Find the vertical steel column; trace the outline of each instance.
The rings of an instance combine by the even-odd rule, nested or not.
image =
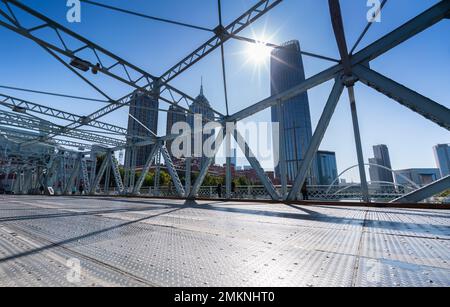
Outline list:
[[[4,181],[4,185],[5,187],[8,182],[11,171],[12,163],[12,159],[9,159],[6,169],[5,177]]]
[[[235,126],[228,123],[227,122],[226,129],[226,180],[226,198],[229,199],[232,197],[232,181],[231,160],[231,145],[232,141],[233,131],[229,131],[230,128],[231,130],[231,126]]]
[[[129,193],[133,190],[130,189],[130,173],[131,165],[132,153],[133,147],[131,146],[127,148],[125,153],[124,172],[124,182],[125,190],[128,194]]]
[[[186,195],[189,195],[191,191],[191,174],[192,162],[192,158],[190,157],[186,157],[185,162],[186,166],[185,173],[185,191]]]
[[[90,194],[93,195],[95,195],[96,191],[97,190],[102,179],[108,166],[109,162],[108,156],[106,156],[102,164],[91,188]]]
[[[285,199],[288,193],[287,188],[287,171],[286,154],[286,150],[285,143],[286,145],[285,132],[285,125],[284,114],[281,100],[278,101],[277,109],[279,121],[279,163],[281,179],[281,195],[282,199]]]
[[[367,179],[366,175],[364,158],[361,139],[360,132],[358,117],[356,102],[354,91],[354,86],[349,86],[348,89],[353,125],[356,147],[357,155],[358,159],[359,171],[361,180],[362,200],[367,203],[371,202],[370,201],[370,197],[368,187]]]
[[[109,162],[106,168],[105,175],[104,192],[107,195],[109,195],[110,189],[111,169],[111,165],[110,154],[108,154],[106,158],[107,160],[108,158]]]
[[[121,176],[119,167],[119,163],[113,151],[109,154],[110,164],[110,168],[112,171],[116,185],[116,186],[118,189],[119,194],[123,194],[126,193]]]
[[[138,152],[137,147],[134,146],[133,149],[131,163],[130,177],[129,192],[132,192],[134,189],[135,184],[136,180],[136,172],[137,156]]]
[[[91,173],[90,182],[90,186],[92,186],[94,182],[96,177],[97,159],[98,158],[97,153],[91,153],[91,161],[92,159],[91,168]]]
[[[156,156],[156,165],[154,177],[154,196],[159,196],[160,194],[160,180],[161,162],[161,155],[159,149],[159,147]]]
[[[67,195],[67,194],[71,193],[73,186],[74,188],[74,184],[76,185],[75,179],[79,176],[79,174],[81,163],[81,157],[78,158],[80,159],[75,160],[74,163],[73,170],[70,177],[69,178],[65,187],[64,192],[63,194]]]

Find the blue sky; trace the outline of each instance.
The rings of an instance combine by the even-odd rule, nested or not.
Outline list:
[[[78,24],[67,24],[65,0],[36,1],[32,0],[22,0],[27,4],[82,35],[153,74],[159,75],[210,37],[210,33],[154,22],[109,11],[88,5],[82,5],[82,22]],[[450,143],[449,132],[441,128],[375,91],[359,84],[356,89],[364,151],[366,160],[372,156],[372,145],[387,144],[390,150],[393,167],[397,169],[417,167],[436,167],[432,147],[439,143]],[[372,68],[450,108],[450,39],[450,21],[445,20],[372,62]],[[100,98],[96,93],[34,43],[0,27],[0,56],[2,60],[0,84]],[[265,35],[274,43],[280,43],[297,38],[305,50],[337,58],[338,52],[332,31],[326,0],[285,0],[280,5],[241,34],[249,37]],[[231,114],[270,95],[268,62],[257,67],[252,63],[248,63],[248,55],[242,52],[247,48],[246,42],[230,41],[226,45],[230,108]],[[149,14],[212,28],[217,25],[217,0],[98,0],[101,2]],[[218,50],[171,83],[193,96],[198,95],[201,75],[204,79],[205,93],[214,108],[225,113],[219,54]],[[320,149],[336,151],[339,171],[357,163],[355,152],[348,97],[344,94]],[[364,47],[439,1],[433,0],[411,1],[407,0],[390,0],[382,14],[382,22],[374,24],[360,46]],[[366,24],[367,0],[341,0],[348,44],[352,46]],[[88,114],[103,106],[101,103],[86,102],[11,91],[0,89],[0,93],[4,93],[77,113]],[[313,126],[317,123],[332,85],[327,83],[309,92]],[[228,23],[254,4],[255,0],[223,0],[224,24]],[[131,88],[99,75],[91,79],[116,98],[130,92]],[[311,76],[330,66],[328,62],[305,58],[306,75]],[[125,127],[127,120],[127,109],[108,115],[104,120]],[[265,111],[253,117],[256,121],[270,121],[270,111]],[[160,134],[164,134],[166,121],[163,113],[159,120]],[[346,175],[349,180],[358,180],[357,172]]]

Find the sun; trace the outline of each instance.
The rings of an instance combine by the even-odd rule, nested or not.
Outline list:
[[[273,48],[272,48],[268,46],[261,40],[262,41],[257,41],[257,43],[248,43],[245,52],[247,56],[248,62],[252,62],[253,64],[258,65],[265,64],[270,57]]]

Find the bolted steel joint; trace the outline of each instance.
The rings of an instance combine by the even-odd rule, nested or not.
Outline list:
[[[219,25],[213,30],[216,36],[223,40],[230,34],[228,32],[223,25]]]

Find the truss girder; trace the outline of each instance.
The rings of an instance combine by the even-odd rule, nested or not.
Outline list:
[[[133,193],[134,194],[138,194],[144,183],[146,177],[155,160],[156,155],[159,150],[159,148],[158,144],[155,144],[152,149],[151,153],[147,160],[145,165],[142,170],[141,174],[134,188]]]
[[[95,195],[96,192],[99,187],[100,183],[104,176],[107,168],[110,162],[109,156],[107,155],[106,155],[102,163],[94,181],[90,188],[89,194],[91,195]]]
[[[5,18],[12,23],[0,22],[0,24],[7,28],[36,42],[40,45],[45,46],[72,59],[77,58],[82,51],[91,50],[93,59],[99,64],[99,68],[93,63],[87,63],[90,67],[99,71],[124,83],[134,86],[138,82],[142,80],[149,81],[156,78],[149,73],[119,57],[111,52],[65,27],[49,18],[16,0],[2,0],[11,5],[22,13],[11,17],[11,13],[0,10]],[[61,43],[59,46],[39,38],[32,33],[43,29],[48,29],[53,30],[56,40]],[[27,15],[43,22],[40,26],[27,29],[21,26],[19,15],[23,17]],[[63,38],[63,34],[77,42],[78,46],[74,49],[69,48],[69,42]],[[106,57],[112,64],[104,67],[103,62],[106,62]],[[113,69],[120,66],[120,75]]]
[[[28,101],[14,97],[8,95],[0,94],[0,104],[11,109],[18,109],[29,112],[28,111],[52,117],[65,120],[74,123],[85,124],[94,128],[116,133],[127,135],[127,129],[113,125],[103,122],[95,120],[90,121],[88,117],[85,117],[68,112],[49,107]]]
[[[167,146],[160,146],[160,150],[163,157],[170,176],[177,192],[180,197],[184,197],[185,195],[185,191],[181,181],[179,177],[169,153],[166,147]]]
[[[43,131],[49,134],[56,134],[72,138],[77,139],[83,140],[95,143],[113,146],[121,146],[125,144],[125,142],[120,140],[96,134],[92,133],[89,133],[77,130],[67,130],[66,128],[50,123],[46,121],[30,117],[4,111],[0,111],[0,124],[38,131]],[[50,139],[46,135],[43,139]]]
[[[11,12],[0,10],[0,14],[10,22],[0,21],[0,25],[35,42],[45,49],[50,50],[50,54],[54,56],[57,54],[73,59],[79,59],[80,53],[90,49],[93,62],[86,61],[86,65],[97,72],[100,72],[138,90],[145,92],[150,95],[154,95],[154,90],[158,89],[162,95],[163,92],[168,94],[164,97],[158,94],[158,98],[172,105],[179,105],[180,101],[192,102],[194,98],[166,83],[162,83],[160,79],[156,77],[89,40],[65,27],[40,13],[15,0],[4,0],[8,3],[13,5],[17,9],[21,11],[22,15],[29,15],[40,20],[43,25],[27,29],[21,26],[17,16],[11,16]],[[127,105],[134,94],[132,93],[115,101],[108,97],[113,108],[102,108],[102,111],[96,112],[87,118],[93,120],[98,119],[97,114],[107,114],[120,108]],[[43,29],[49,29],[54,31],[54,37],[60,44],[51,43],[55,40],[39,38],[33,32]],[[80,46],[75,49],[69,49],[69,43],[63,37],[70,37],[72,45],[75,42]],[[57,55],[58,60],[63,62],[67,67],[71,68],[70,65]],[[78,73],[76,74],[92,85],[94,85]],[[114,64],[106,66],[105,62],[110,62]],[[179,106],[182,109],[189,112],[189,110]],[[64,36],[60,35],[64,32]]]
[[[175,78],[189,68],[233,37],[233,36],[238,34],[247,27],[265,14],[270,10],[282,2],[282,0],[260,0],[260,1],[237,19],[223,29],[217,28],[216,35],[198,48],[171,68],[159,78],[165,82],[168,82]]]
[[[0,126],[0,135],[4,135],[14,141],[15,140],[22,142],[28,142],[35,139],[39,137],[39,135],[35,134],[36,135],[26,134],[21,131]],[[45,142],[47,144],[51,146],[63,146],[70,147],[78,149],[83,148],[88,150],[91,149],[91,145],[72,141],[59,139],[52,139]]]
[[[114,154],[115,153],[110,153],[109,156],[110,163],[113,173],[116,184],[119,190],[119,193],[122,194],[124,193],[125,189],[120,172],[119,167],[119,163]]]
[[[450,110],[446,107],[400,84],[386,77],[381,74],[362,65],[358,65],[352,69],[361,82],[391,98],[420,115],[448,130],[450,130]]]
[[[406,204],[410,203],[418,203],[435,196],[449,189],[450,187],[450,175],[443,178],[413,192],[395,200],[391,202],[394,203]]]
[[[450,1],[445,0],[440,2],[421,14],[409,21],[403,25],[357,53],[350,58],[351,65],[353,67],[359,64],[363,64],[373,60],[392,49],[421,32],[427,29],[443,19],[450,13]],[[325,70],[307,79],[298,85],[284,92],[265,99],[249,107],[230,116],[226,121],[239,121],[265,110],[278,104],[278,102],[284,103],[290,99],[334,78],[343,72],[344,68],[342,63]]]

